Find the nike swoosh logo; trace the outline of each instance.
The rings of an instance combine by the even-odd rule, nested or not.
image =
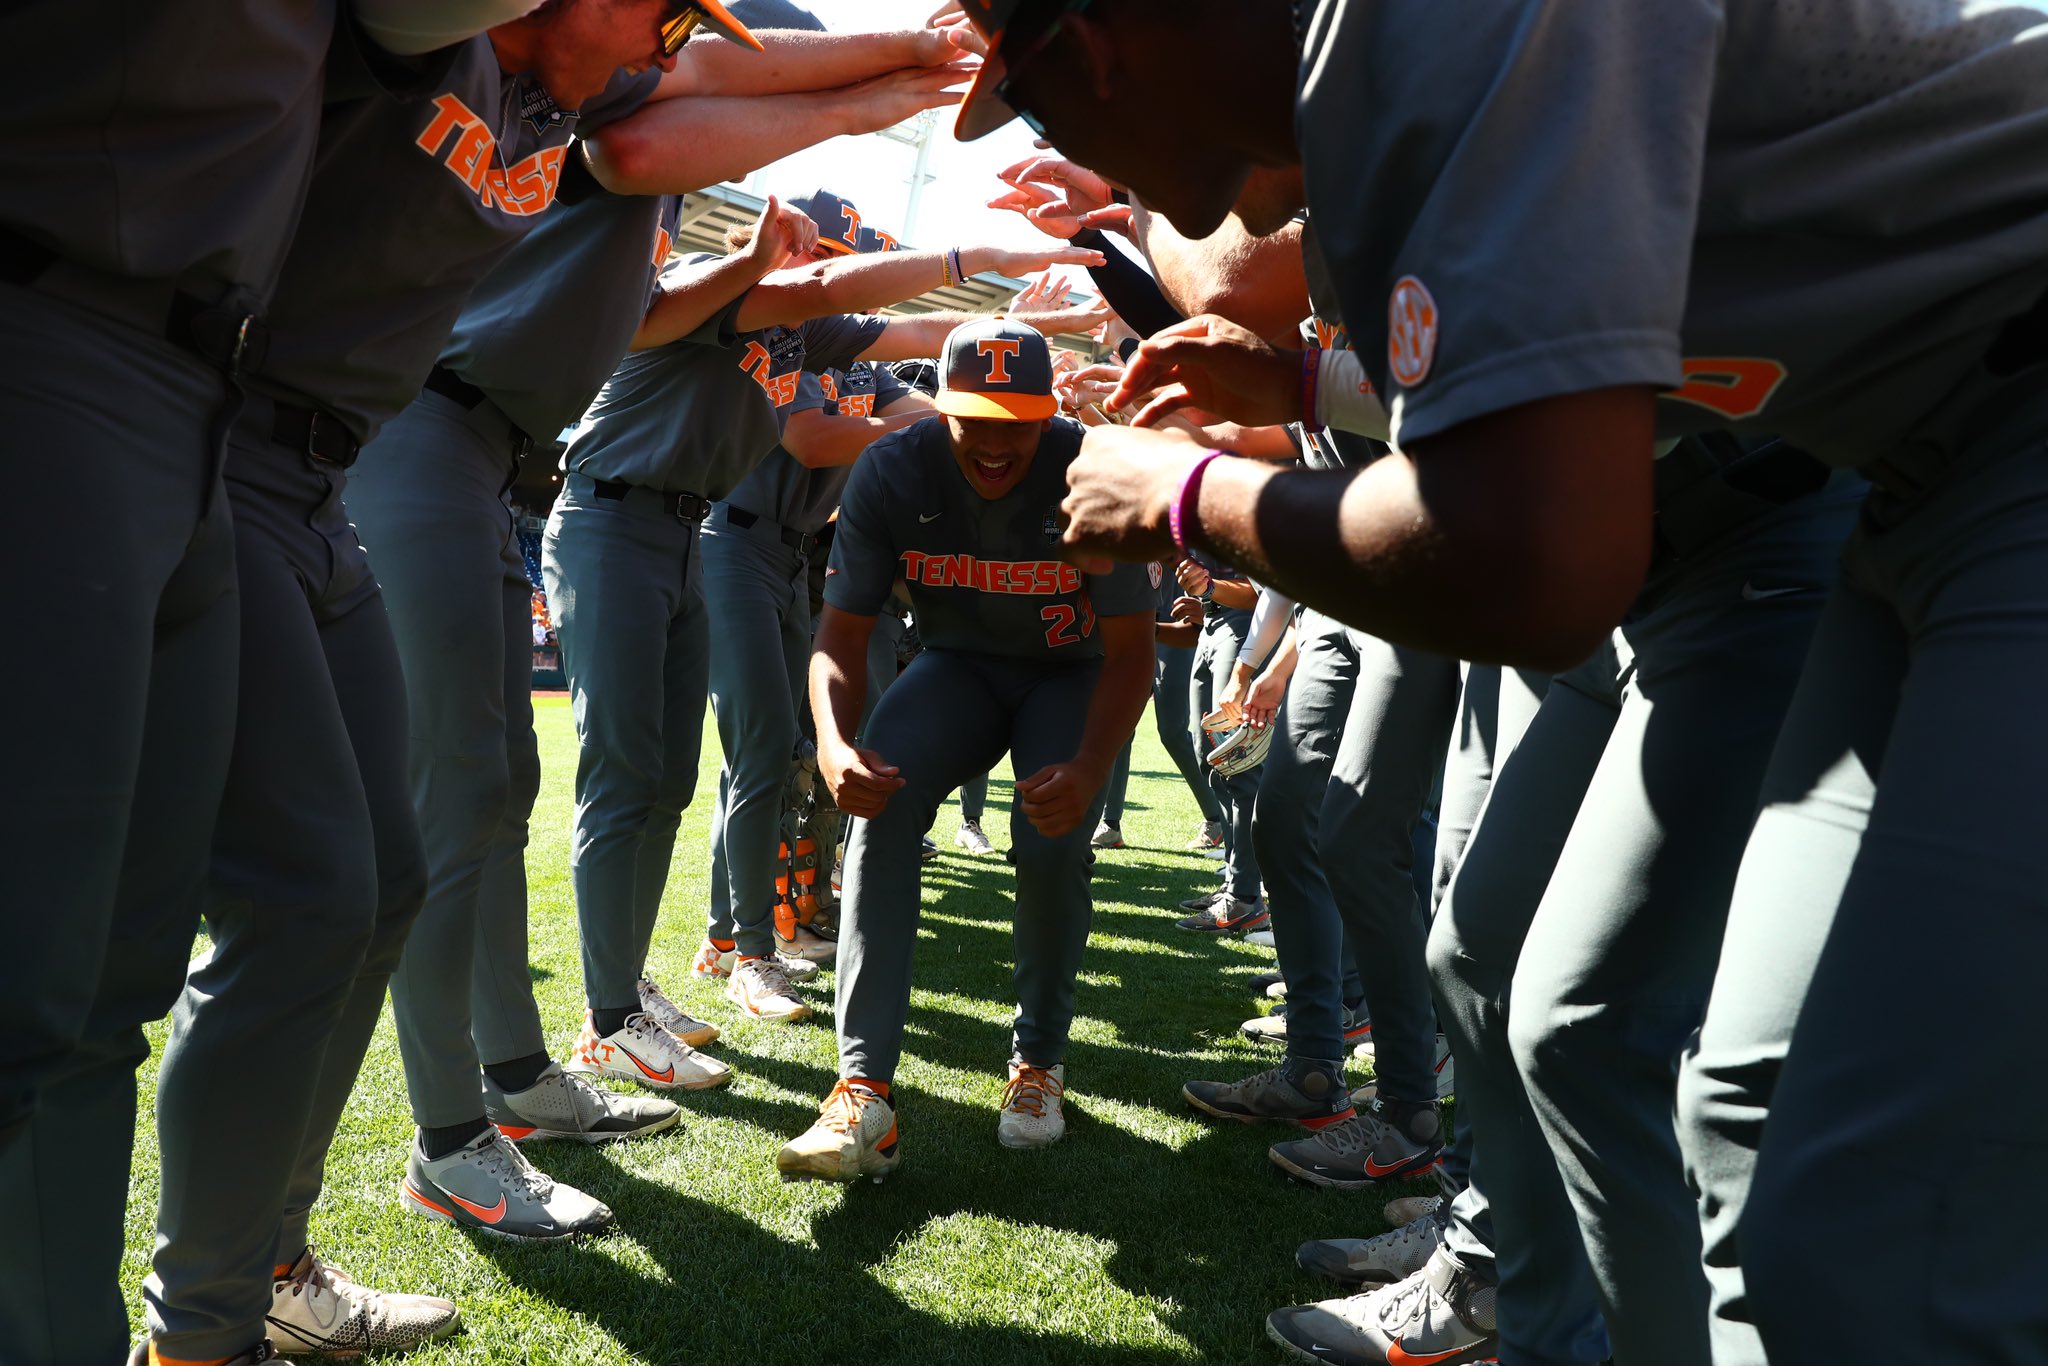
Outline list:
[[[1455,1347],[1439,1353],[1420,1353],[1407,1351],[1398,1341],[1389,1345],[1386,1355],[1387,1366],[1433,1366],[1437,1363],[1446,1362],[1468,1350],[1471,1344]]]
[[[471,1202],[452,1192],[448,1192],[450,1198],[463,1208],[487,1224],[495,1225],[502,1221],[507,1211],[507,1198],[502,1194],[494,1207],[487,1207]]]
[[[1382,1167],[1369,1156],[1365,1159],[1364,1166],[1367,1175],[1376,1179],[1383,1178],[1397,1171],[1406,1164],[1404,1160]]]
[[[620,1046],[619,1051],[625,1054],[640,1070],[649,1079],[663,1083],[672,1083],[674,1079],[674,1068],[672,1064],[662,1072],[657,1072],[631,1051]]]
[[[1759,601],[1812,591],[1803,586],[1796,586],[1771,589],[1759,589],[1745,580],[1741,590],[1741,596],[1744,601]]]
[[[944,514],[941,512],[927,515],[920,514],[918,519],[921,524],[928,524]]]

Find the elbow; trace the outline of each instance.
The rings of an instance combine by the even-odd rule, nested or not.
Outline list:
[[[617,194],[652,193],[655,169],[655,140],[631,118],[596,132],[587,141],[587,161],[593,178],[609,192]]]

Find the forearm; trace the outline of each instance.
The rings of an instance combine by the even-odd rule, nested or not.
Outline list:
[[[1155,662],[1152,650],[1152,632],[1143,632],[1142,642],[1110,647],[1105,653],[1104,663],[1091,699],[1077,758],[1105,777],[1125,743],[1130,739],[1151,696]]]
[[[663,277],[629,349],[637,351],[663,345],[693,332],[759,281],[764,272],[749,254],[734,254],[702,265],[693,270],[676,270]]]
[[[1269,588],[1258,594],[1250,625],[1238,655],[1238,660],[1253,670],[1272,653],[1276,645],[1288,631],[1295,608],[1294,600]]]
[[[1127,257],[1112,248],[1100,230],[1086,229],[1072,238],[1072,245],[1102,250],[1106,264],[1089,269],[1090,275],[1103,297],[1123,320],[1142,338],[1185,319],[1168,301],[1153,278]]]
[[[1201,627],[1176,621],[1157,621],[1155,625],[1155,639],[1157,643],[1174,648],[1192,649],[1200,643]]]
[[[851,417],[825,411],[803,414],[793,417],[783,433],[783,446],[800,464],[811,469],[850,465],[875,441],[886,435],[923,419],[928,413],[921,409],[880,417]]]
[[[870,33],[837,33],[796,30],[756,30],[764,49],[758,53],[728,41],[695,40],[683,46],[674,71],[666,74],[656,92],[657,100],[677,96],[734,96],[781,95],[838,88],[908,66],[924,65],[925,29]]]
[[[1236,610],[1249,611],[1255,609],[1258,593],[1251,583],[1241,580],[1211,578],[1210,598],[1220,606]]]
[[[836,135],[868,131],[857,116],[858,104],[838,90],[777,96],[706,96],[650,103],[632,115],[595,133],[581,143],[593,174],[609,191],[625,194],[685,193],[728,180],[740,179],[759,168]]]
[[[1284,688],[1290,680],[1298,662],[1299,632],[1291,626],[1285,632],[1278,648],[1272,653],[1263,670],[1259,671],[1255,681],[1259,683],[1272,683]]]
[[[852,747],[858,730],[868,687],[865,633],[856,640],[854,631],[828,632],[822,627],[810,661],[808,684],[809,698],[820,748],[830,744]],[[871,632],[874,619],[867,618],[868,627]]]

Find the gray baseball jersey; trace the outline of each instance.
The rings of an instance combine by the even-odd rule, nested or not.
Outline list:
[[[716,500],[725,497],[777,444],[782,422],[795,410],[801,371],[850,366],[883,330],[886,320],[874,315],[829,315],[799,325],[738,332],[733,325],[744,294],[692,333],[665,345],[627,354],[599,394],[563,458],[564,470],[667,492],[690,492]],[[680,264],[684,270],[717,258],[699,253]]]
[[[261,303],[275,283],[303,200],[321,117],[322,68],[335,24],[335,0],[166,0],[141,6],[104,0],[34,0],[0,8],[0,50],[14,55],[0,90],[0,186],[0,224],[87,267],[129,277],[175,279],[192,291],[216,295],[232,288]]]
[[[727,500],[730,504],[804,533],[815,532],[826,524],[839,502],[854,465],[810,469],[780,446],[733,489]],[[802,372],[792,412],[830,408],[843,416],[870,417],[912,392],[889,368],[863,362],[843,370],[835,368],[822,373]]]
[[[934,417],[892,433],[870,447],[857,464],[845,490],[824,593],[828,605],[867,617],[879,614],[899,574],[904,580],[925,648],[1051,661],[1100,657],[1104,652],[1096,618],[1153,611],[1155,584],[1146,564],[1119,565],[1106,575],[1086,574],[1058,557],[1059,506],[1066,489],[1066,471],[1079,452],[1083,428],[1066,418],[1048,421],[1031,466],[1018,486],[999,499],[985,499],[969,484],[954,458],[944,421]]]
[[[652,93],[658,74],[618,75],[581,112],[561,110],[531,76],[505,76],[487,35],[438,55],[405,99],[381,88],[355,44],[338,37],[329,63],[328,100],[305,213],[285,265],[272,311],[268,353],[249,377],[250,387],[280,400],[332,410],[362,443],[417,396],[472,288],[552,204],[568,172],[572,137],[632,112]]]
[[[1479,7],[1422,0],[1320,0],[1308,30],[1297,116],[1308,190],[1344,313],[1400,439],[1414,442],[1481,415],[1544,397],[1611,386],[1656,385],[1659,436],[1733,426],[1776,432],[1838,466],[1905,454],[1971,396],[1954,392],[1982,363],[2006,322],[2036,305],[2048,280],[2048,16],[2036,4],[1861,0],[1502,0]]]
[[[600,189],[552,210],[473,290],[441,354],[440,363],[480,389],[527,434],[547,440],[578,421],[628,349],[643,317],[677,231],[681,196],[619,196]]]

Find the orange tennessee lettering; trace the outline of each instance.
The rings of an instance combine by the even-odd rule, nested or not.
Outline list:
[[[1077,593],[1083,588],[1083,576],[1077,567],[1058,561],[982,561],[969,554],[935,555],[907,550],[900,555],[905,581],[937,587],[962,587],[996,595],[1053,596]]]
[[[848,225],[845,234],[845,241],[848,246],[856,245],[861,222],[861,214],[850,205],[842,205],[842,210],[847,220]]]
[[[670,251],[672,243],[672,236],[666,227],[660,227],[657,232],[653,256],[653,262],[656,267],[660,267],[667,257]]]
[[[445,93],[436,97],[433,103],[438,112],[417,141],[417,145],[430,155],[439,155],[442,144],[455,129],[481,122],[456,95]]]
[[[877,230],[872,230],[877,240],[880,244],[881,250],[885,252],[892,252],[900,249],[900,241],[888,233]]]
[[[1762,411],[1789,374],[1783,363],[1765,358],[1702,358],[1683,359],[1684,384],[1661,397],[1703,407],[1732,419],[1750,418]]]
[[[499,147],[488,126],[454,94],[444,93],[432,101],[436,112],[415,143],[429,155],[441,158],[447,168],[487,207],[520,217],[540,212],[554,202],[566,147],[545,147],[511,167],[503,167],[498,160]]]
[[[1011,377],[1007,369],[1007,362],[1021,353],[1021,340],[1013,338],[990,338],[977,341],[977,353],[990,364],[986,378],[988,383],[997,384],[1009,382]]]
[[[771,364],[770,355],[766,347],[757,341],[750,341],[740,361],[740,366],[756,379],[765,389]]]
[[[839,401],[839,410],[842,416],[862,418],[872,417],[875,396],[870,393],[860,395],[849,395]]]

